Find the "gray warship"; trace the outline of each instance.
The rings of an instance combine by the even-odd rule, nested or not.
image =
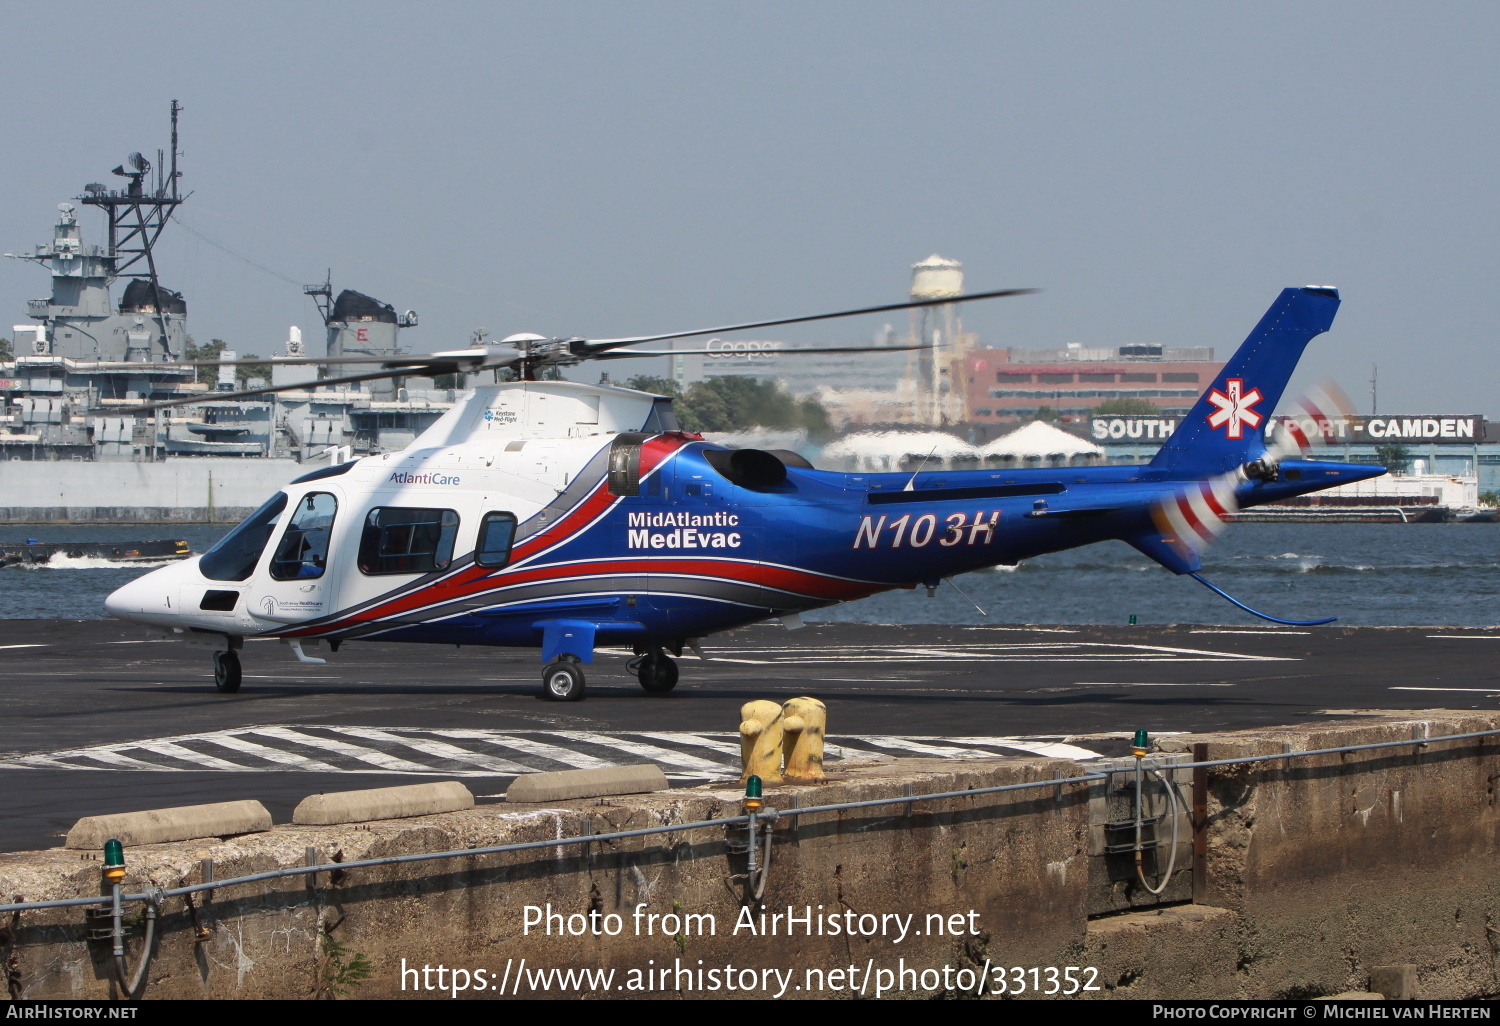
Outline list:
[[[400,449],[453,404],[458,393],[421,378],[299,390],[247,399],[215,400],[215,393],[241,388],[233,367],[220,367],[216,381],[200,382],[195,368],[174,366],[188,357],[187,299],[160,282],[156,245],[183,202],[178,156],[179,103],[172,101],[170,150],[158,150],[155,163],[137,152],[112,170],[121,187],[91,183],[71,202],[60,203],[51,242],[8,257],[40,265],[51,274],[51,296],[26,304],[31,323],[14,326],[11,358],[0,366],[0,523],[176,523],[236,521],[311,462]],[[324,324],[326,355],[401,355],[400,332],[417,324],[417,315],[347,288],[335,295],[330,280],[304,287]],[[296,326],[266,360],[271,384],[306,382],[315,372],[285,360],[308,354]],[[78,206],[97,208],[105,217],[103,244],[85,242]],[[196,397],[204,402],[142,416],[123,411],[146,400]],[[124,282],[117,306],[111,290]],[[335,363],[325,376],[337,377],[342,368]]]

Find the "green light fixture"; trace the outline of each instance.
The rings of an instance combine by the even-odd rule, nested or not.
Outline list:
[[[1150,746],[1150,742],[1148,732],[1143,728],[1139,728],[1135,733],[1132,745],[1132,752],[1135,757],[1139,759],[1148,754]]]
[[[744,806],[748,812],[756,812],[763,806],[762,795],[762,779],[756,775],[750,775],[746,782]]]
[[[117,839],[108,839],[103,846],[104,860],[103,874],[108,882],[116,884],[122,882],[126,874],[125,862],[122,843]]]

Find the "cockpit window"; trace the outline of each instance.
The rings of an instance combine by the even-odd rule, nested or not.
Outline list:
[[[258,510],[232,530],[202,556],[199,563],[199,570],[207,579],[222,581],[243,581],[249,578],[272,535],[288,502],[287,493],[279,492]]]
[[[330,493],[315,492],[306,494],[299,501],[269,567],[270,576],[276,580],[308,579],[321,577],[325,571],[333,524],[337,509],[337,499]]]

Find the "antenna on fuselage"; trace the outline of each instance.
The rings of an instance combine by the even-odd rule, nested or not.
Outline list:
[[[937,445],[935,444],[932,450],[921,461],[911,477],[904,487],[902,491],[914,491],[914,482],[926,463],[936,452]]]

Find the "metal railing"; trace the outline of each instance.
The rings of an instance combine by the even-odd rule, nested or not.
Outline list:
[[[963,798],[1108,780],[1114,771],[1096,771],[1068,777],[1057,777],[988,787],[919,794],[906,794],[885,798],[780,809],[766,808],[758,813],[631,830],[584,834],[573,837],[367,859],[289,867],[167,889],[153,888],[144,892],[120,895],[122,901],[159,903],[167,898],[285,878],[401,864],[503,854],[697,830],[742,825],[753,828],[756,822],[771,823],[780,818],[906,804],[908,817],[912,815],[911,806],[919,802]],[[1152,768],[1175,771],[1261,763],[1383,749],[1426,746],[1443,742],[1468,740],[1500,735],[1500,728],[1432,737],[1420,736],[1401,740],[1200,761],[1146,760]],[[113,895],[105,895],[45,901],[0,904],[0,913],[112,904]]]

